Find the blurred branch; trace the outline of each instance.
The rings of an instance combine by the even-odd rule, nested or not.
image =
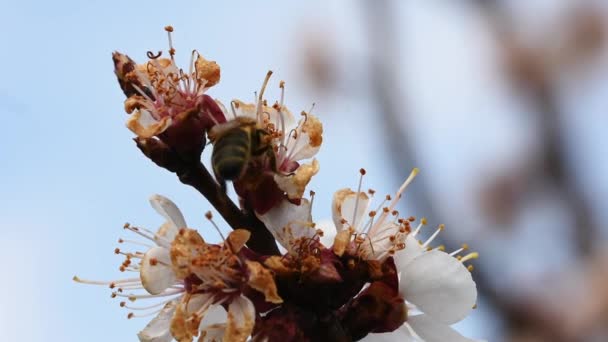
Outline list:
[[[567,168],[565,134],[562,110],[558,99],[557,82],[558,76],[553,74],[556,70],[543,59],[544,55],[529,48],[525,48],[513,31],[513,24],[498,0],[474,0],[473,3],[485,19],[487,25],[491,30],[502,53],[506,70],[516,88],[527,90],[534,104],[536,111],[539,116],[541,130],[539,134],[542,139],[541,153],[536,176],[543,181],[547,181],[561,192],[561,197],[566,203],[574,217],[575,222],[572,226],[572,238],[580,255],[589,255],[593,242],[597,234],[592,217],[592,213],[585,197],[578,188],[574,179]]]
[[[372,53],[369,64],[371,83],[370,87],[382,115],[383,129],[395,171],[400,172],[404,166],[417,166],[415,150],[409,134],[403,128],[402,122],[408,122],[408,115],[399,83],[396,78],[400,73],[396,68],[404,63],[397,58],[399,45],[396,41],[394,19],[390,1],[362,1],[369,37],[369,46]],[[551,93],[538,97],[538,104],[542,106],[540,111],[543,116],[545,131],[543,135],[546,141],[545,158],[542,163],[546,175],[556,184],[563,184],[564,194],[576,214],[577,222],[576,227],[585,227],[576,231],[576,240],[581,251],[588,250],[592,235],[589,213],[581,195],[575,191],[566,175],[565,164],[563,156],[563,145],[556,119],[559,115],[557,104]],[[482,263],[475,274],[476,283],[481,296],[485,298],[486,302],[495,307],[509,327],[523,329],[542,320],[526,303],[513,302],[495,289],[487,278],[492,273],[484,271]],[[433,205],[428,185],[423,180],[408,191],[414,192],[416,211],[435,219],[440,219]],[[503,16],[497,1],[486,1],[476,0],[476,2],[494,25],[494,29],[502,33],[507,31],[508,23]],[[552,341],[560,341],[559,335],[554,337],[550,330],[544,336],[550,336]],[[443,235],[444,241],[450,237]]]

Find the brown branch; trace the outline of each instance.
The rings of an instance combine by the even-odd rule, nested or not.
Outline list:
[[[193,162],[187,162],[160,140],[153,138],[149,139],[135,138],[136,145],[146,156],[159,166],[177,175],[182,183],[191,186],[204,196],[233,229],[245,229],[251,231],[251,236],[247,244],[255,252],[266,255],[275,255],[279,254],[275,240],[263,223],[252,213],[246,214],[238,208],[222,189],[205,167],[199,161]]]

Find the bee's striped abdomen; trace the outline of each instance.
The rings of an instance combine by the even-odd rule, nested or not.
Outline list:
[[[241,175],[248,162],[250,157],[251,141],[251,131],[247,129],[233,129],[227,133],[215,143],[212,154],[212,163],[215,174],[225,180],[235,180]]]

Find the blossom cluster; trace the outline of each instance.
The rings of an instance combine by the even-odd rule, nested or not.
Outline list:
[[[284,104],[285,84],[280,81],[281,99],[271,104],[263,97],[272,73],[267,76],[253,104],[234,99],[227,106],[205,93],[220,80],[220,67],[194,51],[187,72],[176,66],[171,38],[172,27],[167,27],[170,45],[169,58],[149,52],[147,63],[139,64],[126,55],[116,52],[113,56],[116,76],[126,97],[125,110],[130,114],[127,124],[142,152],[158,165],[177,174],[182,182],[196,188],[213,204],[227,222],[240,222],[228,236],[222,236],[211,211],[206,214],[208,225],[223,237],[221,243],[210,243],[188,225],[178,207],[166,197],[155,195],[150,198],[151,205],[165,220],[156,230],[125,224],[124,229],[144,240],[120,239],[119,243],[133,245],[135,249],[117,248],[114,253],[125,256],[119,270],[136,276],[102,283],[74,277],[77,282],[106,285],[112,289],[112,297],[121,298],[120,306],[129,310],[128,318],[155,316],[137,335],[141,341],[153,342],[172,341],[345,341],[391,339],[409,341],[474,341],[462,336],[449,326],[466,317],[476,304],[477,292],[468,261],[477,257],[477,253],[468,253],[466,244],[451,253],[430,244],[444,228],[442,224],[424,241],[420,241],[420,232],[428,224],[426,219],[399,215],[397,203],[418,173],[416,168],[393,195],[383,196],[373,204],[376,190],[362,190],[365,169],[361,169],[358,187],[339,189],[333,195],[331,224],[318,224],[311,214],[315,192],[306,190],[310,181],[319,171],[319,163],[314,157],[323,143],[323,127],[319,119],[309,111],[296,118]],[[209,178],[201,161],[201,152],[210,143],[213,149],[211,161],[215,178]],[[238,208],[225,193],[227,181],[232,182],[239,199]],[[138,304],[147,300],[152,304]]]

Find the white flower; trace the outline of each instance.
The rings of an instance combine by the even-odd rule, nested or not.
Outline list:
[[[244,341],[251,333],[255,319],[255,310],[252,303],[238,292],[244,275],[234,270],[241,269],[240,260],[234,256],[249,238],[249,232],[242,230],[232,231],[224,245],[207,245],[196,231],[187,228],[183,215],[173,202],[161,195],[153,195],[150,200],[152,207],[167,220],[156,232],[126,224],[125,228],[149,240],[153,245],[120,238],[119,243],[129,243],[150,247],[146,252],[124,252],[118,248],[114,251],[127,257],[121,267],[122,271],[139,273],[139,277],[106,282],[83,280],[74,276],[75,281],[91,284],[107,285],[114,289],[113,297],[127,298],[119,305],[135,312],[145,311],[141,314],[129,313],[128,318],[156,315],[138,335],[141,342],[167,342],[176,339],[180,341],[191,341],[193,336],[199,335],[199,341],[210,341],[226,338],[232,341]],[[269,302],[281,302],[270,273],[255,262],[245,261],[248,285],[264,294]],[[145,306],[134,306],[128,303],[152,298],[162,300],[157,303]],[[223,308],[222,303],[228,303],[228,313]],[[140,259],[137,265],[131,262]]]
[[[175,64],[174,57],[175,51],[172,46],[171,37],[172,27],[165,27],[169,35],[169,52],[170,58],[160,58],[160,54],[155,56],[148,52],[149,61],[143,64],[137,65],[127,56],[117,52],[112,53],[115,66],[115,73],[126,96],[125,109],[127,113],[132,113],[126,124],[128,128],[141,138],[149,138],[162,133],[175,124],[190,118],[189,125],[200,125],[202,129],[209,127],[216,121],[221,120],[212,109],[218,108],[213,100],[204,95],[207,89],[219,82],[220,76],[220,68],[215,62],[207,60],[193,50],[187,72],[181,69]]]
[[[414,169],[393,197],[387,196],[374,210],[370,209],[371,197],[376,193],[371,189],[368,194],[361,191],[362,180],[365,170],[360,169],[361,176],[357,192],[350,189],[344,189],[337,191],[334,195],[332,206],[332,215],[334,223],[335,237],[333,249],[338,256],[347,253],[358,256],[366,260],[383,260],[403,248],[405,237],[409,231],[411,220],[399,218],[398,213],[395,208],[402,194],[418,173],[418,169]],[[333,233],[330,228],[329,235]]]
[[[369,260],[383,260],[392,255],[400,278],[399,287],[400,295],[405,298],[408,309],[408,321],[395,332],[382,334],[371,334],[366,338],[370,340],[384,339],[388,340],[440,342],[449,341],[473,341],[462,336],[448,326],[465,318],[475,305],[477,296],[476,286],[468,269],[462,263],[478,256],[475,252],[459,259],[454,256],[466,249],[466,245],[450,255],[439,249],[430,250],[429,245],[444,228],[442,224],[423,244],[415,238],[426,223],[424,217],[413,232],[411,225],[415,218],[400,219],[395,208],[404,191],[418,173],[418,169],[414,169],[392,198],[388,196],[376,209],[370,211],[371,197],[361,191],[361,179],[357,192],[345,188],[335,193],[332,207],[335,235],[333,249],[336,254],[348,253]],[[365,170],[361,169],[361,175],[365,175]]]
[[[314,116],[309,113],[302,112],[303,118],[296,123],[294,116],[284,104],[284,82],[280,82],[281,94],[280,100],[271,106],[267,106],[263,96],[267,84],[272,73],[268,72],[256,102],[250,104],[237,100],[232,100],[230,113],[218,100],[219,105],[222,109],[226,118],[247,117],[257,120],[258,125],[266,129],[273,139],[273,144],[275,148],[276,158],[274,168],[276,172],[274,176],[275,181],[281,190],[285,191],[290,199],[298,199],[302,197],[306,187],[310,180],[319,170],[319,165],[316,159],[306,164],[300,164],[302,160],[313,158],[319,150],[322,143],[323,128],[321,122]]]
[[[310,241],[319,233],[312,221],[312,217],[311,213],[312,203],[303,197],[299,205],[294,204],[284,199],[276,206],[263,215],[257,215],[278,242],[291,254],[298,254],[298,249],[302,243],[306,243]]]
[[[428,243],[434,238],[435,234],[425,243],[421,243],[415,238],[421,226],[417,230],[407,236],[404,250],[398,251],[394,256],[397,269],[400,277],[399,288],[400,294],[405,298],[408,309],[408,318],[406,323],[395,332],[384,334],[370,334],[370,340],[375,340],[378,336],[396,334],[410,337],[409,341],[441,342],[445,341],[470,342],[475,340],[464,337],[450,327],[450,325],[459,322],[467,316],[475,305],[477,297],[476,286],[468,269],[462,263],[477,257],[477,253],[471,253],[461,258],[455,258],[457,254],[466,249],[466,246],[450,254],[444,252],[439,249],[427,250]]]
[[[171,341],[172,337],[169,328],[169,324],[177,303],[186,291],[182,280],[178,280],[172,269],[170,254],[171,243],[180,229],[186,227],[186,222],[181,212],[173,202],[161,195],[155,195],[150,198],[151,206],[167,220],[155,233],[144,228],[136,227],[126,224],[124,228],[149,240],[153,245],[136,241],[119,238],[119,243],[128,243],[150,247],[145,253],[139,252],[125,252],[117,248],[115,253],[124,255],[126,259],[120,267],[121,271],[139,273],[138,278],[129,278],[106,282],[84,280],[74,277],[76,281],[90,284],[107,285],[114,290],[112,296],[125,298],[131,302],[152,298],[161,299],[159,303],[146,306],[136,306],[129,304],[125,301],[121,302],[121,307],[134,311],[128,314],[129,318],[149,315],[158,312],[157,316],[137,335],[141,341],[156,342]],[[134,314],[133,312],[150,311],[141,314]],[[139,260],[138,264],[133,264],[131,260]]]

